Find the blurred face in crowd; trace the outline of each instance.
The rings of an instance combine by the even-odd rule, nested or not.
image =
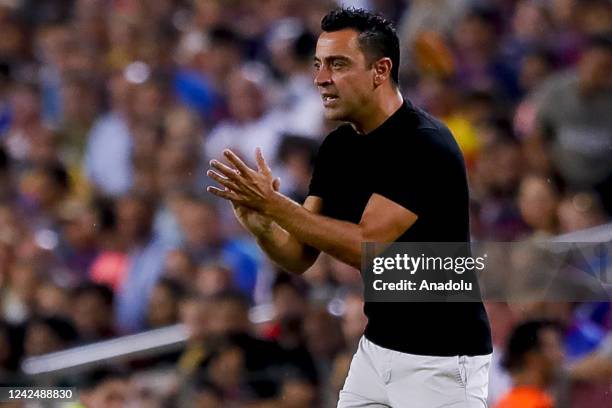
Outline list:
[[[179,300],[168,287],[162,284],[157,284],[154,288],[149,302],[148,313],[148,317],[147,319],[150,327],[160,327],[170,325],[176,323],[178,311],[178,302]]]
[[[61,349],[64,347],[64,343],[57,335],[57,334],[46,325],[39,322],[34,322],[28,326],[25,335],[24,345],[25,355],[30,356],[35,356],[53,352]]]
[[[550,232],[554,232],[556,225],[556,213],[558,202],[558,195],[554,187],[543,178],[535,176],[528,176],[522,180],[519,190],[519,207],[523,218],[527,224],[535,230],[541,230]]]
[[[70,218],[65,220],[62,226],[62,232],[64,238],[72,248],[87,248],[95,245],[98,231],[96,227],[99,223],[95,212],[89,208],[76,208],[69,214],[65,214]]]
[[[189,339],[192,341],[200,341],[205,339],[209,332],[209,309],[210,305],[202,299],[197,299],[191,298],[183,301],[180,306],[180,317],[182,322],[186,327]]]
[[[550,32],[550,29],[548,17],[545,13],[543,5],[538,4],[529,0],[518,3],[513,19],[513,26],[515,35],[522,40],[531,41],[535,41],[540,39]]]
[[[117,223],[119,236],[125,238],[128,243],[137,242],[147,238],[151,230],[153,219],[153,209],[150,207],[152,203],[147,203],[143,200],[132,197],[126,197],[119,200],[117,208]]]
[[[194,267],[189,256],[186,252],[179,250],[173,250],[168,253],[165,261],[164,274],[168,277],[184,283],[191,283],[193,276],[193,269]]]
[[[219,238],[219,224],[217,214],[209,205],[202,203],[190,202],[186,202],[179,211],[179,221],[182,230],[185,235],[186,241],[189,246],[198,247],[209,245],[216,243]]]
[[[231,299],[220,299],[212,303],[212,308],[215,312],[210,315],[209,325],[211,333],[215,335],[224,335],[230,333],[241,333],[248,332],[250,325],[248,317],[248,307],[237,300]]]
[[[612,75],[609,74],[612,72],[612,49],[603,47],[591,47],[584,52],[578,65],[578,73],[583,90],[588,91],[597,91],[612,90]]]
[[[236,44],[224,42],[213,42],[209,49],[204,62],[205,70],[210,73],[213,78],[217,81],[224,84],[226,83],[231,84],[231,79],[228,78],[228,74],[232,71],[232,68],[240,65],[241,61],[241,52],[240,47]]]
[[[264,96],[262,91],[256,83],[248,78],[238,70],[232,74],[228,83],[228,105],[230,113],[234,119],[240,122],[247,122],[258,119],[264,112]]]
[[[71,309],[72,313],[72,319],[79,333],[85,337],[96,337],[112,327],[112,321],[113,315],[112,306],[108,304],[102,296],[94,291],[86,291],[74,297],[74,307]]]
[[[194,142],[197,142],[201,136],[201,123],[198,119],[198,117],[188,110],[183,108],[176,108],[169,111],[165,118],[166,133],[165,138],[171,142],[180,145],[188,145]]]
[[[82,396],[82,400],[87,408],[125,408],[129,395],[129,386],[126,380],[118,378],[111,378],[99,384],[96,388]]]
[[[485,21],[483,17],[474,15],[467,15],[464,19],[457,27],[455,35],[457,48],[467,54],[485,56],[489,54],[494,49],[495,41],[495,33],[492,23]]]
[[[38,288],[36,296],[37,310],[40,314],[49,316],[58,315],[65,315],[70,309],[70,304],[67,291],[63,288],[52,283],[48,282]]]
[[[15,292],[22,302],[23,302],[27,305],[31,305],[35,302],[36,291],[40,283],[40,279],[35,269],[32,265],[25,263],[20,263],[13,266],[10,271],[10,278],[9,280],[11,289]]]
[[[232,279],[230,271],[224,267],[216,265],[203,265],[198,267],[196,280],[195,284],[199,293],[205,296],[210,296],[231,288],[232,284]]]
[[[12,120],[18,125],[23,125],[30,124],[37,121],[39,116],[40,108],[39,96],[35,90],[24,85],[18,86],[13,90],[10,100],[12,108],[13,118]]]
[[[315,58],[315,76],[314,81],[323,100],[326,118],[332,120],[339,120],[351,122],[359,121],[369,109],[372,103],[372,98],[375,88],[373,83],[375,72],[373,64],[369,63],[358,42],[358,32],[351,29],[345,29],[333,32],[323,32],[319,37],[317,44]]]
[[[164,143],[159,149],[157,164],[158,164],[157,175],[159,186],[162,192],[167,192],[182,187],[188,188],[193,186],[197,173],[196,168],[200,157],[193,153],[198,151],[192,145],[179,145],[172,143]]]
[[[538,85],[542,83],[551,72],[552,68],[550,61],[546,59],[543,55],[532,54],[525,57],[521,66],[519,77],[519,82],[523,90],[527,92],[536,89]]]
[[[483,150],[476,165],[476,176],[482,184],[488,194],[495,196],[505,196],[514,192],[522,174],[522,158],[520,148],[515,144],[499,140],[495,140],[496,136],[492,135],[492,141]]]

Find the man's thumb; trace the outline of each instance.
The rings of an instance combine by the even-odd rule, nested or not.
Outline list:
[[[273,182],[273,188],[275,191],[279,191],[280,187],[280,178],[275,178]]]

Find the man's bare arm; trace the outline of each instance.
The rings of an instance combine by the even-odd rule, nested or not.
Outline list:
[[[254,235],[260,248],[265,252],[272,261],[282,268],[290,272],[300,274],[306,271],[316,260],[321,251],[306,244],[304,244],[298,240],[277,223],[272,221],[267,230],[259,231]],[[317,215],[321,209],[321,198],[310,196],[304,201],[303,210]]]
[[[224,189],[211,186],[208,191],[235,204],[245,206],[275,221],[292,239],[279,230],[274,231],[274,240],[286,248],[296,248],[293,239],[301,243],[325,252],[350,265],[359,268],[361,264],[361,243],[366,242],[393,242],[417,220],[417,215],[400,205],[378,194],[372,194],[358,224],[334,219],[312,212],[274,190],[274,180],[259,148],[257,152],[258,171],[251,169],[237,156],[229,150],[224,151],[225,156],[235,169],[229,167],[217,161],[212,161],[210,165],[221,173],[209,170],[207,175],[222,185]],[[293,252],[288,250],[285,254]]]
[[[299,241],[305,244],[318,249],[356,268],[361,268],[362,242],[393,242],[417,220],[416,215],[398,204],[378,194],[372,195],[365,209],[359,224],[338,220],[310,212],[280,194],[276,194],[266,212],[275,222]]]

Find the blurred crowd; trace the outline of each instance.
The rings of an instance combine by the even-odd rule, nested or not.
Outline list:
[[[140,361],[104,367],[61,380],[82,390],[81,402],[88,407],[139,406],[258,407],[333,407],[364,324],[359,272],[325,255],[303,276],[289,276],[271,265],[234,219],[230,206],[205,193],[207,162],[229,147],[251,164],[258,145],[281,180],[281,191],[300,202],[307,195],[313,160],[322,138],[338,124],[325,122],[319,94],[313,84],[312,63],[321,17],[338,4],[332,0],[0,0],[0,384],[28,384],[20,365],[23,359],[79,345],[183,322],[189,335],[183,350]],[[453,132],[465,156],[471,188],[473,240],[497,241],[543,239],[608,223],[612,209],[612,2],[606,0],[354,0],[342,4],[374,9],[395,22],[402,46],[401,87],[404,96],[443,120]],[[557,407],[604,407],[612,402],[612,312],[609,303],[534,302],[527,304],[488,303],[496,352],[489,391],[492,405],[520,379],[536,377],[553,386]]]

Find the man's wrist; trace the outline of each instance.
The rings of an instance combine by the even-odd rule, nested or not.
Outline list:
[[[274,192],[271,197],[267,204],[263,210],[263,215],[273,221],[275,220],[275,217],[278,217],[284,207],[286,200],[287,200],[285,196],[278,192]]]

